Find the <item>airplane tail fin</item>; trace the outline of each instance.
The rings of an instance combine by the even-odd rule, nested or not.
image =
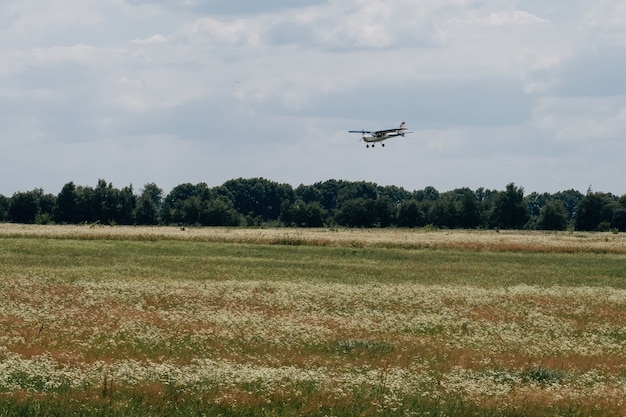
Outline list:
[[[402,121],[398,129],[399,130],[404,130],[406,129],[404,120],[403,123]]]

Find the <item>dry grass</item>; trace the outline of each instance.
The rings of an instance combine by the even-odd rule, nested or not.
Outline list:
[[[509,251],[547,253],[610,253],[621,254],[626,253],[626,234],[606,232],[567,232],[452,230],[414,229],[322,229],[264,228],[254,229],[217,227],[207,228],[177,227],[117,226],[88,225],[80,226],[67,226],[49,225],[45,226],[6,224],[0,224],[0,236],[11,237],[31,237],[75,239],[146,240],[172,240],[210,242],[325,246],[370,247],[391,247],[413,249],[452,249],[482,251]]]

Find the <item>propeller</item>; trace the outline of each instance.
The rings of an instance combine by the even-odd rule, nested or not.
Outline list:
[[[371,134],[372,132],[373,131],[357,130],[350,130],[347,132],[352,133],[357,133],[361,134],[361,136],[359,140],[359,142],[362,141],[364,141],[364,135],[367,134]]]

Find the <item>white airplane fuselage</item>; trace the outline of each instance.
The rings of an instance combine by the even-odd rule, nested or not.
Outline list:
[[[398,128],[374,131],[356,130],[351,130],[347,132],[352,133],[359,133],[362,135],[362,139],[366,144],[368,148],[370,143],[374,148],[374,144],[378,142],[382,142],[390,138],[401,136],[404,137],[406,133],[412,133],[406,131],[405,122],[402,122]],[[380,145],[384,146],[384,142]]]
[[[388,134],[380,135],[364,134],[362,137],[363,141],[367,143],[372,143],[381,142],[387,139],[394,137],[401,136],[405,136],[402,134]]]

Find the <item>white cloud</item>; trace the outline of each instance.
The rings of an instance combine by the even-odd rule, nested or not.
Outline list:
[[[524,11],[516,10],[511,10],[507,11],[503,11],[491,12],[484,14],[474,11],[468,12],[466,16],[460,18],[456,17],[449,20],[448,23],[453,24],[465,24],[483,26],[524,25],[550,23],[550,19],[545,19]]]
[[[189,37],[192,43],[199,39],[201,43],[213,44],[229,46],[243,45],[249,47],[254,47],[259,45],[259,36],[258,29],[253,27],[248,19],[237,19],[233,21],[223,21],[209,17],[203,17],[187,27],[184,34]]]
[[[60,43],[67,43],[79,36],[83,35],[87,30],[103,23],[104,17],[100,11],[100,6],[97,0],[52,0],[44,2],[33,0],[25,0],[3,5],[0,20],[4,23],[0,32],[0,45],[5,45],[9,48],[26,47],[35,43],[48,46]]]
[[[535,0],[422,0],[331,0],[247,2],[226,0],[202,1],[144,0],[54,0],[44,3],[27,0],[9,5],[0,12],[0,108],[3,125],[0,144],[29,177],[10,175],[18,167],[3,163],[0,169],[0,193],[7,194],[41,185],[57,193],[65,182],[95,182],[100,176],[117,184],[155,182],[166,188],[180,183],[205,181],[213,186],[233,177],[258,176],[293,183],[322,181],[331,178],[360,179],[415,188],[431,185],[443,190],[464,186],[504,187],[511,180],[531,191],[549,187],[529,171],[560,179],[551,189],[583,185],[623,194],[626,189],[619,181],[624,168],[606,161],[602,154],[620,155],[623,145],[626,85],[622,80],[626,65],[626,7],[619,0],[546,2]],[[403,119],[415,130],[414,139],[389,144],[385,149],[365,150],[346,130],[394,126]],[[576,164],[587,157],[597,158],[593,181],[588,181]],[[602,177],[612,166],[613,174]]]
[[[626,133],[626,120],[625,116],[626,102],[626,96],[618,97],[604,97],[600,98],[580,97],[571,97],[565,98],[549,97],[543,98],[534,113],[534,124],[539,128],[550,133],[556,140],[567,141],[587,142],[596,146],[603,142],[613,143],[615,140],[623,138]]]
[[[167,42],[167,38],[164,36],[159,34],[155,34],[145,39],[135,39],[130,41],[129,43],[134,44],[143,45],[158,44],[162,44]]]

